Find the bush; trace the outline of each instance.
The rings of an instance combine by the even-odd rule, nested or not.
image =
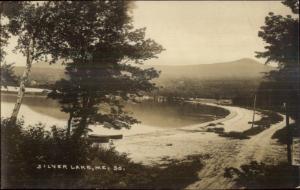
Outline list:
[[[286,126],[283,128],[278,130],[273,134],[271,138],[274,139],[278,140],[276,141],[282,144],[287,144],[288,142],[288,129]],[[292,137],[300,137],[300,126],[297,126],[296,123],[292,123],[294,124],[290,124],[290,128]]]
[[[268,189],[272,188],[279,189],[294,188],[298,185],[299,175],[299,169],[294,166],[290,166],[286,163],[281,163],[277,165],[268,165],[264,163],[260,163],[253,161],[249,164],[241,165],[240,169],[231,167],[229,168],[225,168],[224,177],[234,179],[237,183],[238,187],[244,187],[248,189]]]
[[[266,129],[266,127],[258,126],[257,127],[253,127],[248,129],[244,131],[243,132],[244,135],[249,136],[253,136],[257,134],[258,134]]]
[[[220,133],[219,136],[231,138],[236,139],[240,139],[240,140],[244,139],[248,139],[251,138],[241,132],[229,131],[231,132],[224,133]]]
[[[234,139],[238,139],[242,140],[244,139],[248,139],[252,136],[256,135],[268,128],[272,125],[282,121],[283,119],[283,117],[277,113],[272,111],[268,111],[260,110],[265,116],[264,116],[259,120],[254,122],[255,125],[258,125],[241,132],[230,131],[232,132],[226,132],[219,130],[220,131],[214,130],[206,130],[209,132],[214,132],[219,134],[219,136],[224,137],[228,137]],[[253,122],[247,122],[250,124]]]
[[[198,172],[202,167],[201,156],[189,157],[183,160],[174,160],[170,163],[164,166],[147,166],[133,162],[128,158],[126,154],[120,154],[112,147],[107,148],[95,146],[89,143],[88,139],[83,137],[79,139],[70,139],[66,137],[66,131],[53,126],[51,131],[46,131],[43,124],[39,124],[23,129],[24,122],[19,120],[16,124],[11,125],[8,119],[1,119],[2,175],[2,187],[7,188],[75,188],[149,188],[172,188],[181,189],[198,179]],[[52,165],[57,166],[64,164],[70,166],[81,165],[86,166],[86,169],[81,169],[80,170],[47,169],[47,167]],[[106,167],[106,169],[100,169],[96,170],[96,166]],[[94,170],[87,169],[90,165]]]
[[[272,111],[260,110],[259,110],[264,116],[259,120],[258,121],[254,121],[254,123],[255,125],[267,128],[271,126],[273,124],[275,124],[281,122],[283,119],[283,117],[277,113]]]
[[[220,134],[224,133],[224,128],[220,127],[215,127],[213,128],[209,128],[205,131],[210,132],[214,132],[219,134],[222,133]]]
[[[210,123],[206,126],[216,126],[218,124],[212,123]]]
[[[82,172],[71,172],[61,171],[58,173],[54,170],[41,171],[37,169],[37,165],[50,164],[58,165],[62,163],[67,164],[75,163],[78,164],[87,164],[88,160],[87,154],[89,150],[87,140],[83,138],[78,140],[66,139],[65,130],[59,129],[54,126],[50,132],[44,129],[45,126],[41,124],[37,124],[34,126],[30,126],[24,131],[23,126],[24,122],[19,120],[16,124],[11,124],[8,119],[1,119],[1,131],[2,163],[4,164],[3,168],[5,172],[4,177],[5,185],[9,186],[13,184],[13,187],[26,187],[26,185],[30,184],[33,179],[51,179],[56,176],[61,174],[68,173],[73,177],[80,177]]]

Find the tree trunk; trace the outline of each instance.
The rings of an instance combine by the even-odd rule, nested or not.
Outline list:
[[[21,79],[18,93],[17,97],[17,101],[15,105],[10,119],[11,123],[15,123],[17,119],[22,102],[25,94],[25,85],[28,80],[31,69],[32,63],[32,52],[30,49],[31,44],[28,45],[26,52],[26,67],[24,71]]]
[[[288,102],[286,105],[286,119],[287,135],[287,160],[289,165],[292,165],[292,147],[291,149],[292,143],[291,128],[289,124],[289,115]]]
[[[253,115],[251,128],[255,127],[254,126],[255,114],[256,109],[255,111],[256,107],[256,93],[254,97],[253,110]]]
[[[80,138],[83,133],[84,133],[84,131],[87,126],[87,122],[88,116],[85,111],[84,111],[81,116],[81,119],[73,135],[74,138],[76,139]],[[87,110],[87,109],[89,102],[89,98],[87,97],[83,97],[82,100],[82,110]]]
[[[66,134],[68,139],[70,137],[71,129],[71,124],[73,116],[73,112],[70,112],[70,115],[68,121],[67,132],[68,133]]]
[[[82,117],[79,124],[74,133],[73,137],[76,139],[78,139],[82,136],[87,125],[87,116],[83,115],[85,116],[82,116]]]

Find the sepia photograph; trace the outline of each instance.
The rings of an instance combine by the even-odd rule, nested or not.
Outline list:
[[[300,74],[299,51],[299,0],[233,0],[163,1],[95,0],[91,1],[0,1],[1,118],[1,189],[189,189],[193,190],[220,189],[300,189]]]

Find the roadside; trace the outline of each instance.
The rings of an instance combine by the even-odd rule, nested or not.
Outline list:
[[[189,189],[217,189],[224,188],[224,189],[237,187],[235,179],[225,178],[224,173],[225,169],[231,167],[239,168],[242,165],[248,164],[253,161],[264,161],[271,165],[275,165],[285,161],[286,150],[284,145],[279,144],[276,140],[271,138],[274,133],[285,126],[285,118],[278,123],[273,125],[256,135],[252,136],[247,140],[230,139],[221,137],[214,133],[204,132],[201,130],[211,122],[191,126],[179,129],[129,136],[120,141],[114,141],[117,151],[128,153],[128,156],[136,162],[141,162],[147,165],[152,165],[166,163],[168,159],[182,159],[189,155],[208,154],[209,158],[204,161],[204,167],[198,173],[198,180],[186,187]],[[215,105],[228,109],[231,113],[225,118],[214,121],[214,123],[222,123],[222,127],[227,131],[243,131],[249,129],[252,125],[248,123],[251,121],[253,111],[237,107]],[[261,118],[260,112],[256,117],[256,121]]]
[[[236,187],[236,182],[232,179],[224,177],[225,168],[232,167],[238,168],[242,165],[248,164],[252,161],[263,161],[266,163],[275,165],[285,160],[285,145],[279,144],[276,139],[271,138],[274,133],[285,126],[285,119],[277,124],[271,126],[260,133],[244,140],[224,138],[215,133],[203,131],[213,122],[218,126],[224,128],[225,132],[235,131],[240,132],[247,130],[251,127],[252,111],[244,108],[229,106],[224,106],[213,104],[207,104],[224,108],[231,112],[224,118],[213,121],[181,128],[164,130],[158,129],[154,130],[150,127],[144,126],[140,128],[136,126],[124,133],[124,138],[121,140],[114,140],[113,143],[117,151],[125,153],[135,162],[140,162],[146,165],[163,165],[171,164],[173,160],[185,160],[188,156],[207,155],[209,156],[203,160],[204,164],[197,173],[198,179],[193,180],[192,184],[188,185],[187,188],[192,189],[199,189],[232,188]],[[53,118],[40,114],[33,118],[35,118],[41,121],[52,121]],[[24,109],[25,113],[31,113],[30,108],[24,105],[20,109]],[[260,120],[263,116],[259,111],[255,117],[256,121]],[[65,124],[65,121],[59,120],[55,120],[58,126]],[[97,133],[103,134],[103,131],[97,131]],[[1,110],[1,114],[7,110]],[[31,114],[25,117],[32,117]]]

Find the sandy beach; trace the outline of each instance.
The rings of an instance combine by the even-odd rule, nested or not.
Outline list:
[[[113,143],[117,151],[128,154],[131,159],[136,162],[140,162],[147,165],[166,163],[170,160],[174,159],[179,160],[191,155],[206,154],[210,156],[205,161],[205,166],[198,174],[200,179],[187,187],[188,189],[225,188],[231,188],[235,186],[233,181],[223,177],[225,167],[238,167],[251,161],[262,161],[266,159],[270,160],[274,163],[281,161],[283,159],[281,155],[285,155],[283,146],[278,144],[275,140],[271,139],[272,134],[285,126],[285,120],[272,126],[259,134],[254,136],[247,140],[240,140],[221,137],[214,133],[210,132],[202,132],[208,125],[213,123],[220,127],[223,127],[225,132],[234,131],[244,131],[252,126],[247,122],[252,121],[253,111],[239,107],[218,105],[210,103],[206,104],[221,107],[230,111],[230,114],[224,118],[209,122],[179,128],[167,129],[162,129],[140,124],[133,126],[130,130],[124,129],[120,130],[106,129],[99,126],[89,126],[93,131],[90,133],[99,135],[112,134],[123,134],[123,139],[119,140],[114,140]],[[20,113],[23,117],[26,124],[33,124],[38,122],[54,124],[60,126],[65,126],[66,121],[57,119],[31,110],[29,106],[22,105]],[[1,117],[9,116],[13,105],[12,103],[1,102]],[[255,116],[255,120],[259,120],[262,114],[258,112]]]

